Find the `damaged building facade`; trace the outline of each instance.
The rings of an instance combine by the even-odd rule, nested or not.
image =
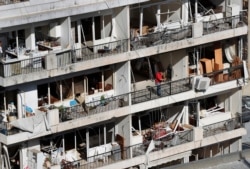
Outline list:
[[[111,168],[135,168],[142,169],[176,165],[231,153],[241,151],[241,138],[247,133],[241,122],[241,106],[242,89],[248,82],[247,27],[247,5],[245,1],[233,0],[120,0],[46,0],[39,2],[35,0],[1,0],[0,5],[0,38],[2,50],[0,68],[0,106],[1,110],[0,145],[1,155],[0,164],[3,169],[17,168],[28,169]],[[163,80],[159,87],[155,83],[156,72],[162,72]],[[159,89],[161,94],[156,93]]]

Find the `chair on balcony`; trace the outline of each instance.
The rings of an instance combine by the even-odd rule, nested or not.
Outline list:
[[[102,57],[103,54],[110,53],[111,49],[109,47],[105,46],[104,45],[103,49],[98,49],[98,53],[102,54],[101,55]]]

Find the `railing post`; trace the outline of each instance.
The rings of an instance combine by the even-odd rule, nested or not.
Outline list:
[[[170,81],[170,95],[172,95],[172,81]]]

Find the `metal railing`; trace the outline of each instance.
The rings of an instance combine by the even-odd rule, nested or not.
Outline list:
[[[150,33],[146,35],[137,37],[137,38],[131,40],[131,50],[135,50],[143,48],[148,48],[146,47],[154,46],[158,45],[172,42],[177,41],[188,38],[191,38],[192,36],[192,27],[190,24],[189,26],[185,26],[177,29],[164,29],[163,31],[152,33]]]
[[[94,46],[86,47],[80,49],[63,51],[56,54],[57,58],[57,63],[58,67],[62,67],[68,65],[78,62],[82,62],[88,60],[99,58],[111,55],[117,53],[122,53],[128,51],[128,39],[123,39],[125,40],[121,40],[117,41]],[[9,77],[17,75],[26,74],[36,72],[38,72],[42,70],[45,70],[45,60],[46,55],[41,57],[35,57],[27,59],[11,59],[3,60],[0,64],[0,76],[5,77]]]
[[[101,113],[104,112],[116,109],[122,107],[128,106],[129,104],[129,94],[124,94],[122,95],[114,96],[102,99],[94,100],[96,101],[89,102],[85,104],[80,104],[75,106],[69,107],[64,107],[59,110],[59,117],[61,121],[61,122],[75,119]]]
[[[74,58],[73,53],[73,51],[71,50],[66,50],[68,51],[64,51],[56,54],[57,60],[57,66],[59,67],[63,67],[65,66],[73,63],[73,56]]]
[[[145,155],[148,147],[151,141],[151,140],[148,141],[143,143],[121,148],[120,145],[118,149],[117,146],[114,150],[104,153],[99,154],[94,156],[88,157],[86,159],[78,160],[73,162],[69,162],[62,164],[61,163],[61,168],[72,167],[80,169],[92,169],[115,163],[120,161],[129,159],[133,158],[137,156]],[[153,152],[159,151],[171,147],[179,145],[193,141],[193,130],[188,130],[178,133],[176,133],[175,136],[176,137],[169,141],[162,144],[159,142],[164,142],[162,141],[154,141],[155,147],[152,151]],[[178,137],[178,141],[176,141],[177,139]]]
[[[204,35],[209,34],[226,30],[232,29],[243,26],[244,24],[244,22],[243,17],[244,13],[241,13],[241,15],[234,16],[222,18],[221,19],[217,19],[209,21],[203,22],[203,33]]]
[[[211,80],[210,85],[213,85],[229,81],[236,80],[240,79],[240,78],[244,77],[243,64],[232,67],[216,71],[214,71],[210,73],[203,74],[204,77],[209,77]]]
[[[8,59],[1,62],[0,63],[0,76],[5,77],[10,77],[16,75],[27,74],[35,72],[38,72],[42,70],[45,70],[45,56],[42,57],[35,57],[27,59],[20,60],[18,59]]]
[[[243,127],[241,118],[243,117],[240,116],[227,120],[216,123],[215,123],[209,125],[203,126],[203,136],[204,138],[207,137],[211,136],[225,132],[233,130],[238,128]],[[222,111],[221,113],[223,113]]]
[[[80,49],[77,49],[65,51],[56,54],[57,56],[57,63],[58,67],[63,67],[67,65],[88,60],[100,58],[112,55],[112,54],[119,53],[127,52],[129,50],[128,43],[128,39],[125,39],[117,41],[111,42],[98,45],[84,47]],[[173,30],[166,29],[160,32],[150,33],[144,36],[141,36],[136,39],[130,40],[130,44],[131,50],[135,50],[172,42],[177,41],[188,38],[192,38],[192,25],[187,26],[183,27]],[[41,57],[42,63],[43,66],[37,67],[32,66],[34,58],[23,60],[15,60],[8,62],[4,62],[0,63],[0,76],[4,77],[8,77],[21,74],[25,74],[40,71],[44,66],[44,57]],[[228,17],[205,22],[203,22],[203,34],[210,34],[216,32],[232,29],[245,25],[244,20],[245,10],[240,15],[236,16]],[[29,66],[25,66],[25,69],[23,65],[31,65]],[[35,58],[38,60],[40,58]]]
[[[1,125],[0,132],[1,133],[7,136],[16,134],[20,132],[21,132],[21,130],[12,126],[10,123],[11,122],[3,122],[3,120],[0,124]]]
[[[161,96],[158,96],[156,91],[158,87],[154,86],[147,86],[146,89],[136,91],[122,95],[109,97],[104,99],[100,99],[84,104],[79,104],[75,106],[69,107],[64,107],[61,109],[59,109],[59,118],[61,122],[62,122],[88,116],[95,114],[101,113],[107,111],[114,110],[120,107],[129,106],[129,94],[131,94],[131,99],[132,104],[135,104],[144,102],[162,97],[168,96],[192,90],[192,76],[187,78],[182,79],[175,81],[169,81],[164,83],[160,85],[161,89]],[[227,82],[225,81],[235,80],[243,77],[243,65],[240,65],[221,70],[206,74],[203,74],[203,76],[212,78],[210,85],[214,85],[220,83]],[[218,81],[218,76],[224,75],[222,74],[226,72],[227,79],[224,78],[222,81]],[[37,71],[41,68],[36,69],[32,67],[33,68],[27,69],[30,71]],[[8,130],[2,130],[4,131],[8,131],[8,133],[15,133]],[[24,62],[18,63],[20,64]]]
[[[192,77],[188,77],[188,78],[181,79],[179,80],[166,82],[160,85],[161,91],[161,96],[158,96],[157,93],[157,86],[147,86],[146,89],[144,89],[132,92],[131,94],[132,100],[132,104],[142,103],[143,102],[159,98],[159,97],[163,97],[188,91],[192,89],[192,83],[191,81]]]
[[[120,40],[112,42],[102,44],[98,45],[84,47],[80,49],[75,49],[60,53],[57,54],[58,66],[61,67],[65,66],[69,64],[86,61],[87,60],[95,59],[119,53],[127,52],[128,50],[128,39],[122,39],[124,40]]]

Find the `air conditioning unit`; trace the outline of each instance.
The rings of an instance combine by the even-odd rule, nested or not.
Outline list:
[[[210,81],[210,78],[206,77],[200,77],[202,78],[197,78],[195,84],[195,89],[200,91],[204,91],[207,90],[208,86],[209,87],[211,79]]]

